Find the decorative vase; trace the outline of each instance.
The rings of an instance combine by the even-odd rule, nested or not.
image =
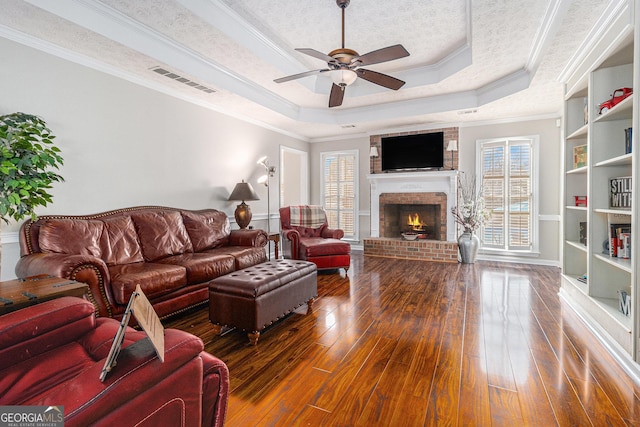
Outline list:
[[[458,245],[461,258],[461,262],[466,264],[475,263],[480,242],[478,237],[470,230],[465,230],[463,234],[459,236],[458,241]]]

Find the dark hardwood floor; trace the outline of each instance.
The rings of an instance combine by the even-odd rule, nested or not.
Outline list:
[[[560,275],[558,268],[481,262],[471,265],[435,263],[367,257],[355,252],[349,274],[318,274],[318,298],[309,314],[305,306],[263,332],[257,346],[249,346],[244,332],[232,331],[223,336],[212,335],[207,307],[167,321],[164,325],[185,330],[202,337],[207,351],[224,360],[230,369],[231,387],[226,426],[281,426],[300,425],[323,426],[607,426],[640,425],[640,386],[633,383],[570,309],[558,297]]]

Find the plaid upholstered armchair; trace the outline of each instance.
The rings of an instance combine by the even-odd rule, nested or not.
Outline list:
[[[304,205],[302,206],[292,206],[280,208],[280,216],[283,251],[285,258],[306,260],[315,263],[319,270],[323,270],[344,268],[346,273],[350,265],[350,244],[341,240],[344,235],[343,229],[329,229],[325,210],[320,206]]]

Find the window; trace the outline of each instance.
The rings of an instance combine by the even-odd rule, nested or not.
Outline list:
[[[481,184],[486,207],[491,210],[491,217],[479,232],[485,249],[520,252],[538,252],[537,233],[537,205],[538,201],[536,187],[535,167],[537,160],[538,136],[535,137],[521,137],[478,141],[479,163],[477,169],[481,174]]]
[[[327,214],[329,227],[344,230],[345,238],[357,240],[357,222],[358,214],[357,209],[358,203],[356,195],[358,171],[357,166],[358,150],[351,151],[327,152],[321,154],[322,168],[321,199]]]

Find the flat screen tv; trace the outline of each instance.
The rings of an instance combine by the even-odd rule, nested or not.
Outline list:
[[[389,137],[383,137],[381,141],[381,165],[382,171],[414,170],[419,169],[436,169],[444,167],[444,132],[435,132],[423,134],[408,135]]]

